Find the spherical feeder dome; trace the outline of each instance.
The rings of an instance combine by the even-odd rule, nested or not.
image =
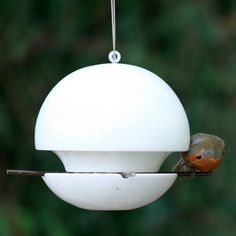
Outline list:
[[[189,127],[188,120],[182,105],[178,98],[171,88],[160,78],[148,70],[135,66],[123,64],[113,64],[101,64],[80,69],[68,75],[56,85],[47,97],[42,106],[37,119],[35,131],[35,145],[37,150],[84,151],[151,151],[156,152],[163,151],[167,152],[187,150],[189,145]]]

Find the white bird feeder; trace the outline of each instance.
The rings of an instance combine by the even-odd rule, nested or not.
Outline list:
[[[48,187],[59,197],[69,203],[81,208],[96,210],[126,210],[141,207],[157,199],[169,189],[177,177],[177,173],[164,174],[158,172],[162,164],[170,153],[187,151],[189,147],[190,135],[188,120],[183,107],[175,93],[160,77],[145,69],[132,65],[113,63],[92,66],[80,69],[68,75],[55,86],[44,101],[38,116],[35,129],[35,145],[37,150],[50,150],[56,153],[65,167],[66,173],[47,173],[42,177]]]

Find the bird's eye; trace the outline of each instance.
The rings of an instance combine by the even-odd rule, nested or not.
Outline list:
[[[203,156],[200,155],[196,156],[196,159],[201,159],[202,157]]]

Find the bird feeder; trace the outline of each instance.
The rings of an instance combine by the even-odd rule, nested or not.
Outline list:
[[[37,150],[53,151],[62,162],[65,168],[65,173],[40,172],[7,170],[8,174],[40,175],[46,184],[58,197],[75,206],[86,209],[95,210],[128,210],[144,206],[154,201],[160,197],[172,186],[178,174],[186,175],[186,173],[159,173],[160,167],[168,156],[173,152],[182,152],[188,150],[190,141],[189,123],[184,109],[179,99],[170,87],[157,75],[145,69],[132,65],[118,63],[121,55],[115,50],[115,1],[111,0],[113,50],[109,55],[110,63],[91,66],[77,70],[64,78],[53,88],[46,98],[38,114],[35,129],[35,146]]]
[[[70,74],[63,79],[54,87],[45,100],[40,110],[35,127],[35,145],[37,150],[51,150],[61,159],[67,173],[47,173],[42,177],[48,187],[58,196],[71,204],[85,209],[102,210],[124,210],[137,208],[145,205],[157,199],[169,189],[177,177],[176,173],[163,174],[158,172],[162,164],[170,153],[186,151],[189,147],[190,136],[188,120],[182,105],[175,93],[160,77],[145,69],[131,65],[115,63],[108,63],[82,68]]]

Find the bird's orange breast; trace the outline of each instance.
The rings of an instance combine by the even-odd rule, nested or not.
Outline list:
[[[218,158],[208,157],[203,157],[200,159],[198,159],[196,155],[193,155],[189,156],[185,156],[185,160],[189,162],[192,167],[200,171],[207,172],[211,171],[218,167],[220,164],[222,160],[223,159]]]

